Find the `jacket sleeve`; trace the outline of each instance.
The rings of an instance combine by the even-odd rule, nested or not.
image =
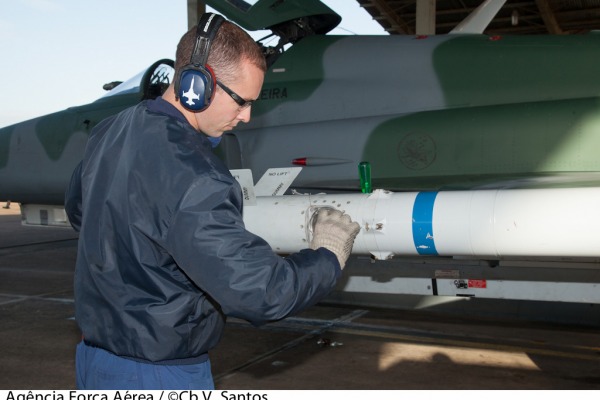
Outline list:
[[[326,296],[334,286],[341,272],[339,264],[334,254],[323,248],[316,250],[307,249],[284,258],[274,253],[266,241],[246,230],[239,209],[240,196],[233,192],[240,187],[228,183],[213,180],[209,183],[200,183],[188,192],[179,209],[172,218],[167,239],[167,245],[175,261],[191,280],[218,303],[226,315],[244,319],[256,325],[286,317],[314,304]]]
[[[81,226],[82,212],[82,187],[81,176],[82,162],[80,162],[73,172],[70,182],[65,194],[65,209],[71,225],[75,231],[79,231]]]

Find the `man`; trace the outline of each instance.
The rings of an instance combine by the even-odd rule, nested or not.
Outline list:
[[[286,317],[316,303],[333,288],[347,259],[359,227],[339,211],[323,210],[317,214],[311,248],[284,258],[275,254],[264,240],[245,230],[242,218],[242,200],[240,188],[223,163],[211,151],[224,132],[249,119],[252,100],[259,96],[266,68],[264,59],[256,43],[239,27],[214,14],[204,14],[198,26],[183,36],[177,48],[175,80],[162,97],[141,103],[101,122],[91,133],[82,162],[74,172],[66,197],[66,207],[71,223],[80,233],[75,279],[76,318],[85,339],[77,346],[76,365],[78,389],[214,389],[208,353],[219,342],[227,316],[239,317],[257,325]]]

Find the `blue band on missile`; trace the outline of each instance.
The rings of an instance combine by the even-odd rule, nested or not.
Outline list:
[[[421,255],[438,255],[435,245],[432,220],[434,204],[438,192],[419,192],[413,205],[412,224],[413,239],[416,250]]]

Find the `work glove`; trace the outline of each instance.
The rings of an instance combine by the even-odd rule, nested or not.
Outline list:
[[[312,217],[312,224],[313,236],[310,245],[310,249],[317,249],[323,247],[329,250],[335,254],[339,262],[341,268],[343,269],[352,249],[356,237],[360,229],[359,224],[351,221],[351,217],[338,210],[332,208],[324,207],[318,209]]]

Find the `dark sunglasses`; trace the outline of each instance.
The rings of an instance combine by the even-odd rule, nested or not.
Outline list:
[[[223,89],[238,105],[240,111],[249,107],[253,104],[255,100],[246,100],[244,99],[236,93],[221,82],[217,79],[217,85]]]

